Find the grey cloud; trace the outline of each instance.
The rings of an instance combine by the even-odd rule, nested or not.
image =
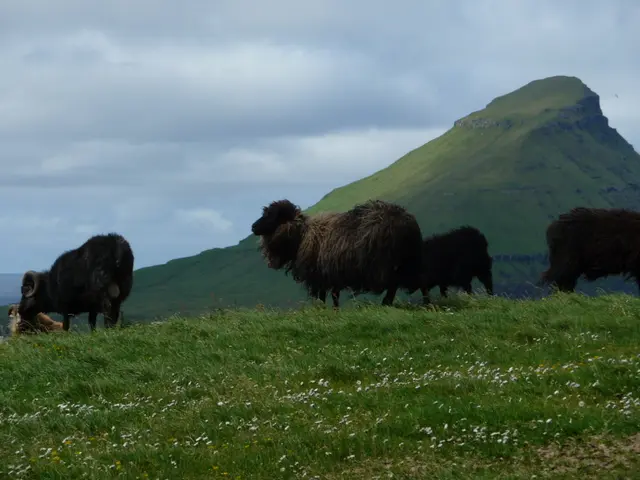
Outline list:
[[[329,178],[334,182],[349,182],[385,166],[391,158],[396,158],[441,133],[443,129],[375,130],[360,132],[329,133],[319,137],[290,137],[269,139],[257,138],[230,147],[214,142],[180,143],[170,142],[148,143],[134,143],[98,140],[38,149],[25,148],[20,162],[13,161],[22,144],[13,143],[7,152],[0,152],[0,161],[8,175],[0,176],[0,186],[10,187],[84,190],[87,194],[95,189],[109,190],[110,186],[133,189],[142,188],[152,191],[159,184],[163,192],[191,190],[201,185],[205,188],[220,188],[223,184],[239,185],[251,183],[298,183],[325,184]]]
[[[317,52],[312,50],[297,52],[282,47],[257,45],[239,49],[238,55],[246,57],[241,78],[235,78],[233,53],[212,48],[212,60],[208,59],[206,48],[195,53],[185,50],[192,57],[180,64],[181,51],[168,51],[168,61],[143,60],[144,52],[138,53],[135,67],[106,61],[95,66],[69,65],[61,66],[51,61],[44,65],[24,65],[14,59],[13,77],[8,73],[0,82],[10,99],[6,108],[11,117],[0,121],[0,138],[29,140],[33,136],[51,140],[63,137],[85,140],[96,138],[125,138],[131,141],[199,141],[215,139],[224,142],[289,134],[308,135],[331,129],[349,128],[371,122],[378,126],[415,126],[435,123],[437,119],[433,113],[433,105],[439,98],[429,94],[429,84],[411,72],[387,73],[381,65],[358,54]],[[203,69],[191,69],[196,62],[209,62]],[[280,66],[267,63],[272,61],[284,62]],[[214,63],[218,54],[222,65]]]
[[[0,201],[5,207],[3,220],[15,233],[3,238],[0,260],[4,272],[46,267],[61,250],[72,247],[94,231],[120,230],[134,243],[138,267],[234,243],[245,236],[263,204],[285,196],[306,208],[328,191],[379,169],[451,126],[455,119],[485,106],[491,99],[544,76],[563,74],[576,75],[602,96],[603,109],[613,125],[634,145],[640,145],[640,117],[633,106],[640,101],[637,91],[640,8],[636,1],[553,0],[509,2],[495,0],[450,2],[322,0],[308,4],[286,0],[258,3],[245,0],[126,1],[60,0],[52,4],[35,0],[0,1],[0,167]],[[233,224],[227,229],[214,227],[218,214]]]
[[[285,1],[254,9],[255,15],[246,15],[246,3],[217,3],[210,17],[220,19],[216,37],[206,36],[200,41],[171,38],[191,30],[191,24],[180,25],[183,18],[202,19],[203,2],[185,2],[185,11],[155,44],[143,35],[135,36],[105,28],[122,13],[117,4],[99,6],[90,14],[74,3],[62,18],[52,11],[51,26],[58,20],[68,28],[104,27],[105,34],[84,30],[76,38],[56,41],[35,37],[30,51],[27,42],[14,49],[32,57],[26,69],[14,56],[13,70],[21,82],[5,74],[4,85],[23,85],[12,89],[11,123],[0,129],[5,138],[57,138],[65,135],[76,139],[107,138],[124,138],[137,141],[184,141],[209,140],[242,142],[257,136],[266,137],[285,134],[309,135],[331,129],[338,130],[368,123],[382,127],[436,125],[445,117],[448,124],[476,103],[480,93],[489,99],[540,75],[554,74],[569,67],[588,79],[600,72],[592,64],[617,62],[631,64],[638,38],[634,30],[618,28],[637,14],[638,8],[629,2],[552,4],[547,2],[509,4],[490,2],[462,2],[457,7],[409,2],[371,4],[354,24],[356,10],[337,10],[335,2],[320,2],[308,11]],[[160,28],[175,12],[155,8],[152,16],[136,15],[136,8],[145,8],[144,2],[126,13],[136,27]],[[246,40],[263,41],[303,42],[299,58],[294,60],[290,45],[248,45]],[[327,41],[304,44],[305,35],[297,29],[300,23]],[[329,33],[348,28],[353,41],[336,42]],[[244,47],[228,43],[231,37],[245,42]],[[246,35],[238,38],[226,36],[227,30]],[[19,15],[19,4],[10,4],[8,9]],[[607,29],[593,44],[595,32]],[[242,68],[235,58],[245,56]],[[121,28],[130,20],[118,19]],[[455,87],[456,95],[445,95]]]

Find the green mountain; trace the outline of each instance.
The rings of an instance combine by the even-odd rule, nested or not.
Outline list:
[[[487,236],[494,259],[496,292],[517,293],[522,286],[535,281],[545,262],[544,231],[549,222],[558,214],[578,205],[605,207],[619,206],[640,207],[640,156],[608,123],[600,108],[599,97],[576,77],[556,76],[535,81],[492,101],[483,109],[460,119],[443,135],[417,148],[377,173],[332,191],[307,211],[313,213],[325,210],[343,211],[370,198],[380,198],[401,203],[416,215],[425,235],[468,223],[480,228]],[[173,260],[165,264],[136,270],[133,295],[124,307],[131,318],[176,313],[193,313],[216,306],[293,305],[306,299],[304,292],[291,278],[267,268],[256,249],[257,238],[250,236],[235,246],[205,251],[195,256]],[[256,218],[262,206],[256,205]]]
[[[640,156],[627,141],[610,126],[600,107],[599,97],[576,77],[556,76],[535,81],[492,101],[484,108],[456,121],[451,129],[439,137],[417,148],[377,173],[332,191],[306,211],[313,213],[328,210],[343,211],[362,201],[376,197],[400,203],[416,215],[425,235],[467,223],[478,226],[488,238],[495,263],[497,291],[514,291],[512,287],[535,281],[545,262],[544,231],[549,222],[558,214],[578,205],[601,207],[625,206],[635,208],[640,207]],[[140,269],[136,272],[135,289],[126,309],[134,315],[192,312],[215,306],[232,305],[292,305],[306,299],[303,291],[291,278],[267,268],[256,249],[257,239],[251,236],[232,247],[205,251],[195,256],[174,260],[162,265]],[[256,205],[256,217],[260,212],[261,205]]]

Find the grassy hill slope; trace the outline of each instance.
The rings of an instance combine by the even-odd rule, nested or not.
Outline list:
[[[425,234],[437,232],[466,223],[474,224],[488,236],[491,254],[501,256],[544,253],[544,231],[550,220],[563,211],[578,205],[605,207],[616,206],[640,207],[640,155],[609,125],[600,108],[598,96],[576,77],[557,76],[534,81],[513,92],[493,100],[483,109],[458,120],[445,134],[410,152],[383,170],[331,192],[307,211],[313,213],[325,210],[343,211],[362,201],[375,197],[399,202],[416,215]],[[192,312],[215,305],[233,304],[250,306],[255,304],[284,305],[305,300],[304,292],[289,278],[268,269],[256,251],[256,237],[249,237],[232,247],[205,251],[198,255],[137,271],[135,289],[127,308],[134,315],[151,313]],[[497,292],[512,283],[534,281],[543,264],[531,266],[509,261],[496,262]],[[256,205],[256,218],[260,213],[261,205]]]
[[[164,323],[107,331],[100,329],[93,335],[56,334],[14,338],[0,346],[0,470],[2,478],[114,478],[255,479],[319,478],[328,479],[421,478],[630,478],[640,469],[639,437],[640,299],[622,295],[595,298],[561,295],[539,301],[468,298],[450,302],[451,310],[362,308],[340,311],[313,308],[285,313],[250,310],[228,311],[197,319],[172,319]]]
[[[368,177],[333,191],[309,211],[343,210],[372,196],[382,197],[405,205],[416,215],[425,233],[436,232],[470,222],[486,232],[493,252],[510,253],[531,253],[543,250],[544,230],[552,218],[562,211],[575,205],[612,206],[606,188],[626,189],[630,178],[640,182],[640,157],[625,140],[609,127],[600,109],[597,96],[575,77],[554,77],[533,82],[510,94],[496,99],[483,109],[455,122],[454,127],[438,138],[410,152],[388,167]]]

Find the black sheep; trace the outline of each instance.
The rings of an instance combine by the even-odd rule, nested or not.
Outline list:
[[[415,217],[401,206],[379,200],[370,200],[343,213],[327,212],[308,216],[289,200],[281,200],[264,207],[262,216],[251,227],[253,233],[260,237],[260,248],[270,268],[277,270],[282,268],[291,273],[294,279],[305,286],[310,295],[325,300],[327,292],[331,291],[334,307],[338,308],[340,290],[351,289],[355,295],[367,292],[379,294],[386,290],[382,305],[391,305],[399,288],[411,293],[420,288],[422,234]]]
[[[471,226],[462,226],[442,234],[438,234],[427,237],[423,240],[423,285],[421,289],[424,303],[429,304],[429,290],[438,285],[443,298],[447,296],[447,287],[452,286],[462,288],[468,293],[472,292],[472,280],[475,276],[485,287],[489,295],[493,295],[492,259],[488,252],[488,243],[485,236],[476,228]]]
[[[640,213],[625,209],[614,209],[577,207],[562,214],[547,227],[546,234],[550,266],[541,276],[541,284],[552,284],[562,291],[569,292],[573,291],[581,274],[590,282],[602,277],[625,274],[629,278],[633,277],[640,288]]]
[[[30,270],[23,275],[21,291],[22,295],[18,309],[21,318],[31,321],[38,313],[54,312],[63,315],[63,327],[65,331],[69,330],[71,315],[89,312],[89,324],[91,331],[95,330],[98,313],[103,313],[105,329],[117,325],[121,304],[129,297],[133,284],[134,255],[128,241],[119,234],[112,233],[104,235],[97,235],[90,238],[78,248],[63,253],[55,261],[49,270],[38,272]]]

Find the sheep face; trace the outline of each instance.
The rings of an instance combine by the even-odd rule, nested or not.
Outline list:
[[[253,223],[251,229],[253,234],[261,237],[260,248],[263,255],[267,260],[269,268],[278,270],[295,259],[300,242],[300,234],[301,226],[299,220],[303,217],[299,208],[288,200],[275,201],[263,208],[263,216]]]
[[[258,236],[273,235],[277,228],[282,225],[295,220],[297,216],[301,213],[300,208],[288,200],[273,201],[270,205],[263,207],[263,215],[252,224],[251,230],[254,235]]]
[[[23,276],[21,289],[22,295],[18,308],[18,313],[23,319],[32,320],[39,312],[46,311],[46,296],[43,273],[32,271],[27,271]]]

